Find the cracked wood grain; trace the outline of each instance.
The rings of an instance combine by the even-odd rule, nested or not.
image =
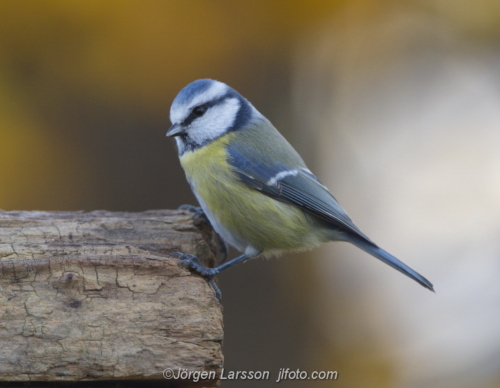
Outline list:
[[[0,212],[0,381],[57,381],[162,379],[165,368],[220,372],[223,360],[221,347],[223,334],[221,306],[206,281],[179,267],[177,257],[168,254],[178,251],[195,254],[210,261],[214,261],[215,241],[211,227],[189,212],[161,210],[136,213],[98,211],[88,212]],[[203,386],[217,386],[214,381]]]

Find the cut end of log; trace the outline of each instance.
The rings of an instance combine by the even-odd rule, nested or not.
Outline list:
[[[0,212],[0,381],[77,381],[100,380],[165,380],[164,370],[220,373],[223,362],[222,350],[223,328],[221,307],[212,289],[205,280],[178,266],[178,258],[170,254],[178,251],[196,255],[208,265],[215,259],[215,237],[209,225],[188,211],[159,210],[134,213],[98,211],[88,212]],[[216,386],[217,380],[208,380],[203,386]]]

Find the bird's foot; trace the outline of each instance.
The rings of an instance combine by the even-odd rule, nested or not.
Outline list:
[[[221,292],[219,288],[215,282],[214,277],[220,272],[215,268],[208,268],[199,262],[199,259],[195,255],[185,254],[179,252],[175,252],[171,254],[178,256],[180,259],[179,265],[190,270],[190,271],[199,275],[206,279],[214,290],[217,298],[221,303]]]
[[[184,204],[178,207],[179,210],[186,210],[191,212],[195,214],[196,215],[206,217],[206,216],[202,208],[187,204]]]
[[[200,263],[198,258],[194,255],[178,253],[177,252],[173,254],[177,254],[180,258],[180,265],[201,276],[207,279],[213,278],[218,272],[213,268],[209,268]]]

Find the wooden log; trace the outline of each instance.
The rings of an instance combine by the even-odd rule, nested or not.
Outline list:
[[[165,386],[180,384],[172,379],[165,382],[163,370],[214,371],[219,376],[223,361],[222,350],[223,327],[221,306],[212,289],[205,280],[178,266],[178,258],[168,254],[178,251],[195,254],[200,258],[214,262],[215,238],[210,226],[200,217],[186,211],[161,210],[136,213],[99,211],[85,212],[0,212],[0,381],[37,381],[140,380],[145,379],[162,380]],[[217,379],[211,379],[202,386],[217,386]]]

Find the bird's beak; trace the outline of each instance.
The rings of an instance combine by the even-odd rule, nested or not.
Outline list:
[[[173,137],[181,135],[183,132],[184,134],[184,130],[181,125],[177,124],[173,124],[169,129],[166,134],[166,136],[171,137]]]

